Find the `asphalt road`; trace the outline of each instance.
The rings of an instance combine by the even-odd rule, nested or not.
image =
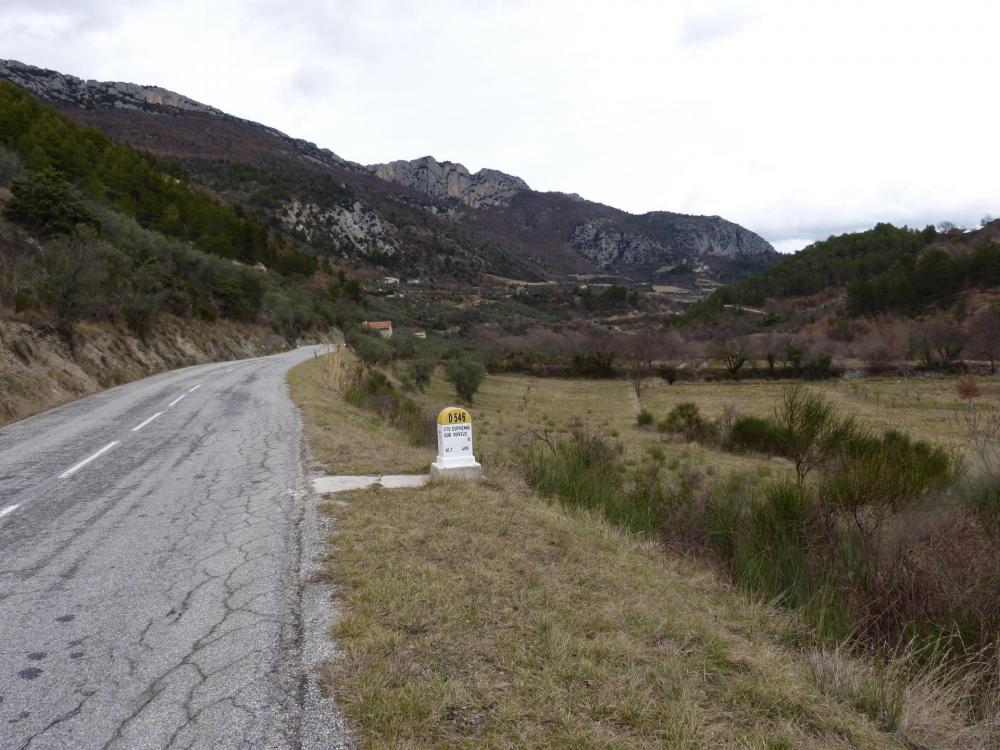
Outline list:
[[[287,394],[285,375],[290,366],[313,356],[313,347],[269,357],[193,367],[158,375],[65,405],[0,430],[0,748],[301,748],[302,707],[306,690],[301,660],[300,558],[303,490],[299,417]]]

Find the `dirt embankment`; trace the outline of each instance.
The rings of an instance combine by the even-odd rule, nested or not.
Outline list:
[[[10,320],[0,316],[0,426],[89,394],[162,371],[200,363],[258,356],[287,349],[287,343],[268,328],[227,322],[212,323],[165,318],[147,342],[142,342],[125,330],[106,324],[79,324],[72,346],[51,327]]]

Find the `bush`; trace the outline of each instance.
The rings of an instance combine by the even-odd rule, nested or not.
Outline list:
[[[637,425],[640,427],[644,427],[650,425],[654,422],[654,416],[649,410],[642,408],[637,416]]]
[[[810,368],[815,373],[822,376],[830,374],[833,363],[833,358],[831,354],[827,352],[821,352],[815,357],[810,366]]]
[[[784,391],[782,404],[777,409],[773,419],[782,453],[795,463],[796,476],[799,486],[803,485],[807,475],[856,433],[855,423],[850,419],[840,420],[834,416],[832,404],[824,397],[796,385]]]
[[[72,233],[79,225],[87,225],[94,229],[99,227],[97,220],[85,207],[81,200],[74,195],[71,185],[55,170],[44,170],[17,178],[11,186],[12,196],[3,209],[7,219],[47,236]]]
[[[771,419],[748,416],[742,416],[733,421],[729,434],[728,447],[733,450],[746,451],[752,451],[775,455],[783,455],[782,444],[778,429]]]
[[[621,447],[612,445],[603,435],[589,432],[582,424],[574,424],[567,438],[553,440],[546,436],[519,451],[519,460],[526,479],[534,488],[544,493],[554,495],[565,505],[585,508],[599,513],[612,522],[632,531],[647,534],[662,532],[669,496],[661,477],[663,467],[662,454],[653,453],[630,476],[620,460]]]
[[[689,402],[684,402],[675,406],[664,420],[657,425],[659,431],[663,432],[680,433],[685,440],[705,442],[716,437],[717,431],[714,425],[702,418],[696,404]]]
[[[747,513],[734,545],[734,556],[729,562],[734,578],[749,589],[770,597],[778,597],[783,604],[790,606],[800,606],[808,603],[814,598],[817,587],[811,572],[808,532],[813,520],[813,503],[808,493],[794,484],[787,482],[778,482],[765,487],[747,507]]]
[[[454,387],[459,397],[468,403],[472,402],[486,374],[486,369],[483,363],[478,359],[466,356],[448,361],[445,367],[445,377]]]
[[[376,412],[385,420],[405,433],[413,445],[432,445],[436,439],[436,429],[434,416],[426,413],[411,399],[399,393],[393,385],[383,373],[377,370],[362,371],[358,369],[350,375],[350,379],[344,390],[344,397],[350,404]]]
[[[910,437],[895,430],[888,430],[880,438],[860,432],[844,443],[824,470],[819,492],[823,502],[852,519],[862,537],[866,552],[871,552],[874,534],[885,517],[914,503],[933,489],[942,487],[952,479],[953,461],[944,449]]]
[[[355,352],[364,363],[371,366],[388,364],[392,359],[392,348],[381,336],[369,334],[362,334],[351,337],[350,343]]]
[[[436,360],[425,358],[413,360],[410,365],[410,375],[414,383],[419,390],[423,391],[430,382],[432,376],[437,366]]]

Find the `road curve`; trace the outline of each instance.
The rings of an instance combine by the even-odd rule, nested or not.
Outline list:
[[[298,748],[304,680],[297,652],[301,644],[298,591],[302,476],[299,415],[288,397],[285,375],[290,366],[315,355],[313,346],[269,357],[191,367],[158,375],[65,405],[0,430],[0,748]]]

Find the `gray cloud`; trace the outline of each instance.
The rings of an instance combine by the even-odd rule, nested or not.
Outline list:
[[[260,0],[138,0],[125,4],[104,0],[8,0],[0,4],[1,55],[85,77],[156,84],[312,141],[357,162],[370,163],[429,153],[476,168],[490,166],[519,175],[537,189],[571,192],[634,212],[666,210],[723,215],[778,243],[826,236],[884,221],[919,226],[945,219],[970,225],[986,212],[1000,213],[1000,149],[993,148],[1000,106],[993,98],[994,29],[1000,25],[1000,6],[955,0],[946,9],[904,2],[816,4],[784,0],[721,0],[706,7],[705,0],[638,0],[615,4],[574,0],[421,0],[292,0],[277,4]]]

